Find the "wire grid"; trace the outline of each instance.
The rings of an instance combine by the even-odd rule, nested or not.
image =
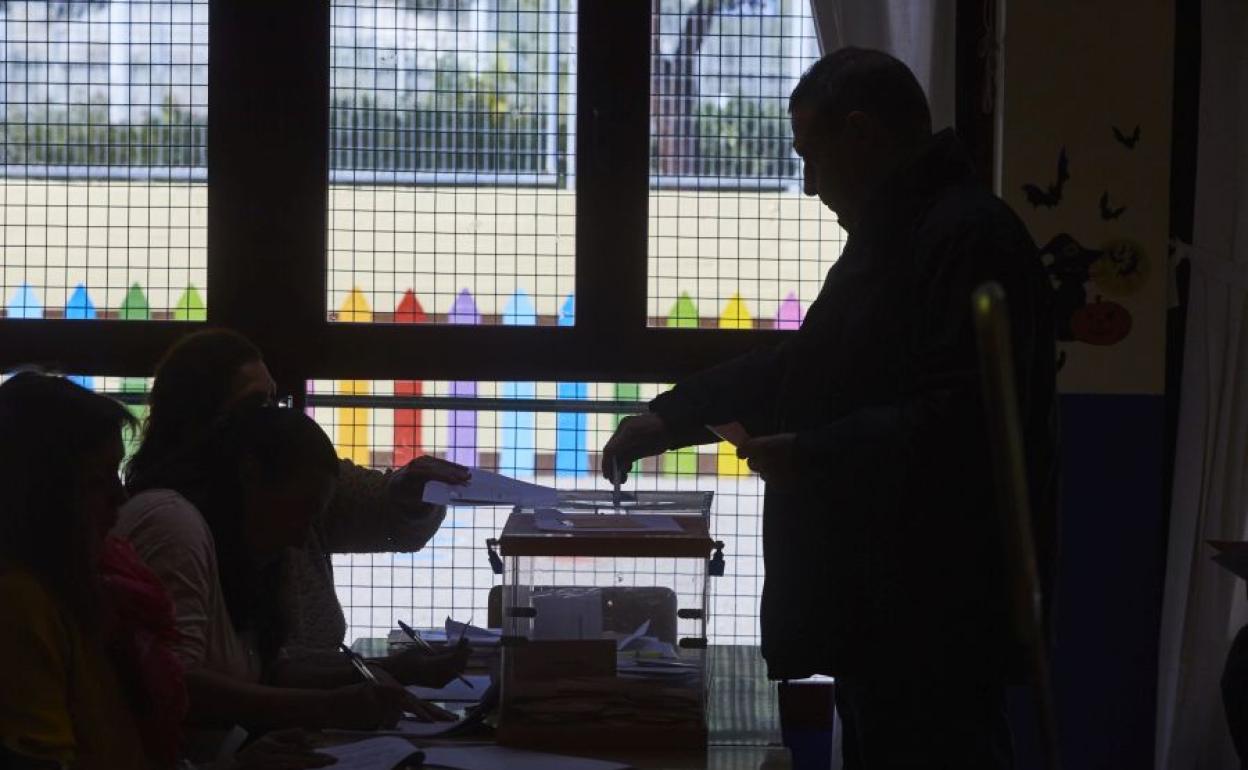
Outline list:
[[[203,320],[206,300],[206,157],[208,0],[87,0],[64,2],[10,0],[0,6],[0,200],[1,304],[7,317],[88,319],[93,318]]]
[[[495,408],[478,410],[315,407],[309,411],[332,438],[341,456],[377,468],[396,467],[423,453],[564,489],[611,489],[599,473],[599,453],[621,416],[614,413],[505,412]],[[425,626],[440,627],[447,616],[484,623],[488,590],[501,582],[488,565],[483,541],[500,533],[510,511],[506,508],[451,508],[442,527],[425,548],[414,554],[355,554],[334,556],[336,585],[346,613],[350,638],[386,636],[397,617]],[[625,491],[714,491],[711,526],[713,537],[725,543],[726,575],[711,580],[711,611],[707,629],[710,641],[717,644],[758,644],[758,604],[763,578],[761,543],[762,482],[741,465],[725,444],[688,449],[640,462],[630,475]],[[598,401],[646,401],[666,387],[658,384],[581,383],[318,381],[309,384],[314,395],[346,394],[379,396],[410,395]],[[597,566],[614,579],[611,564]]]
[[[572,323],[574,278],[575,20],[573,0],[482,0],[460,3],[396,3],[391,0],[334,0],[332,6],[328,311],[331,320],[365,322],[465,323],[558,325]]]
[[[654,0],[651,49],[651,179],[649,205],[649,325],[712,328],[796,328],[844,245],[844,232],[816,198],[803,197],[801,163],[793,150],[786,100],[804,70],[819,57],[808,0],[737,0],[715,3],[702,0]]]

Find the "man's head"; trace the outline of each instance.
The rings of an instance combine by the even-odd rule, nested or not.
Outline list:
[[[804,74],[790,96],[789,105],[795,149],[804,162],[804,190],[807,195],[816,195],[851,228],[865,199],[891,171],[932,137],[930,110],[922,88],[911,71],[900,60],[880,51],[857,48],[843,48],[822,58]]]

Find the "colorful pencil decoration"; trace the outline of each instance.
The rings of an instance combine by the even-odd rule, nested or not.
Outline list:
[[[68,320],[92,320],[97,318],[96,306],[82,283],[78,283],[69,298],[64,309],[64,318]],[[95,390],[95,378],[88,375],[70,376],[71,381],[89,390]]]
[[[447,460],[472,468],[478,466],[477,439],[477,414],[475,410],[452,410],[449,415]],[[465,287],[456,297],[448,315],[448,322],[455,324],[478,325],[482,319],[471,294]],[[477,386],[475,381],[455,381],[450,384],[450,393],[451,397],[472,398],[476,396]]]
[[[733,293],[717,321],[720,329],[748,329],[753,327],[753,320],[739,293]],[[736,448],[728,442],[719,442],[716,447],[717,461],[717,473],[722,476],[746,476],[750,472],[747,464],[736,457]]]
[[[662,457],[661,467],[664,474],[693,476],[697,474],[698,456],[696,448],[689,447],[666,452]],[[698,309],[686,291],[682,292],[672,307],[666,320],[666,327],[671,328],[698,328]]]
[[[557,476],[575,476],[589,474],[587,414],[559,412],[556,416],[556,437],[555,470]],[[581,382],[559,382],[557,386],[557,398],[561,400],[586,400],[588,396],[588,384]],[[575,325],[575,295],[569,295],[562,306],[557,324],[562,327],[571,327]]]
[[[775,328],[781,330],[798,330],[804,318],[804,311],[794,291],[790,291],[780,305],[778,309],[775,321]]]
[[[367,408],[338,408],[336,412],[337,434],[337,449],[340,456],[359,465],[370,465],[370,454],[369,430],[370,414]],[[372,321],[372,312],[363,293],[355,286],[347,296],[338,312],[338,321],[352,323],[368,323]],[[371,391],[371,383],[366,380],[341,380],[336,383],[339,395],[368,395]]]
[[[147,321],[151,318],[150,306],[139,282],[134,282],[128,290],[118,311],[118,317],[122,320]],[[144,377],[127,377],[121,380],[120,387],[121,393],[137,393],[142,394],[147,392],[147,383]],[[137,432],[126,436],[126,454],[128,458],[137,448],[139,437]],[[147,411],[146,405],[131,405],[127,407],[140,421],[145,419]]]
[[[394,410],[394,435],[393,444],[394,454],[393,463],[395,467],[401,467],[423,454],[423,430],[422,411],[418,409],[401,408]],[[405,292],[395,312],[395,322],[405,324],[417,324],[426,322],[427,317],[419,301],[411,289]],[[396,396],[420,396],[423,392],[423,382],[415,380],[399,380],[394,382],[394,392]]]
[[[509,476],[534,476],[536,472],[536,446],[535,415],[531,412],[501,412],[500,417],[501,430],[499,472]],[[503,311],[502,321],[505,326],[536,326],[536,310],[528,294],[519,288],[510,298]],[[533,399],[535,395],[535,382],[503,382],[500,387],[501,397],[513,399]]]
[[[173,318],[177,321],[202,322],[207,321],[206,306],[201,295],[193,284],[187,287],[177,300],[173,313]]]
[[[6,314],[8,318],[19,319],[39,319],[44,317],[44,307],[37,297],[32,287],[27,283],[23,283],[15,289],[6,306]]]

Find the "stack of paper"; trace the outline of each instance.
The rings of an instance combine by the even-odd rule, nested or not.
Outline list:
[[[630,766],[621,763],[521,750],[498,746],[464,746],[460,747],[434,747],[425,749],[425,768],[446,768],[450,770],[629,770]]]

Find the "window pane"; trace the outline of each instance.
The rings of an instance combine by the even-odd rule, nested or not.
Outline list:
[[[2,304],[9,317],[203,320],[206,300],[206,155],[208,0],[84,0],[80,2],[4,2],[0,7],[0,249],[3,253]]]
[[[651,189],[649,203],[649,325],[714,328],[796,328],[843,246],[844,233],[817,199],[802,196],[801,164],[793,150],[786,102],[801,73],[819,57],[807,0],[753,0],[730,3],[709,3],[691,0],[660,0],[651,42]]]
[[[655,396],[664,386],[654,384],[518,382],[316,381],[311,384],[312,414],[325,429],[343,457],[377,468],[397,467],[425,453],[563,489],[611,489],[598,473],[600,450],[624,412],[619,410]],[[414,554],[341,555],[334,557],[336,582],[350,628],[347,637],[385,636],[398,616],[424,626],[439,626],[447,615],[484,623],[488,590],[499,582],[486,561],[484,540],[501,532],[510,508],[452,508],[440,530],[423,550]],[[642,461],[630,476],[625,490],[696,490],[713,492],[711,535],[725,543],[726,572],[713,581],[709,640],[716,644],[758,644],[758,601],[762,586],[761,523],[763,484],[726,449],[712,445]],[[353,408],[324,405],[339,394],[466,399],[455,404],[408,408]],[[502,411],[498,399],[535,399],[532,411]],[[582,403],[590,412],[555,411],[553,404]],[[485,406],[472,409],[474,399]]]
[[[332,10],[328,307],[331,321],[558,325],[571,323],[574,280],[574,208],[575,20],[572,0],[496,0],[396,3],[389,0],[334,0]]]

